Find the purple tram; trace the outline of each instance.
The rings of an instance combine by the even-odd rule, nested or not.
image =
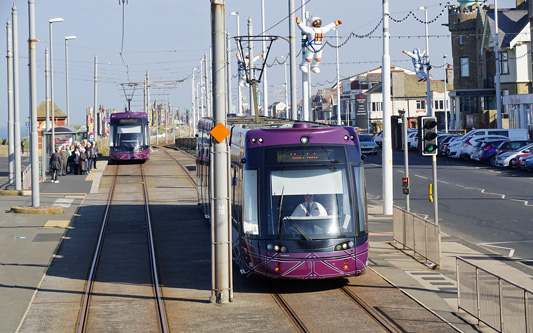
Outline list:
[[[147,112],[127,112],[111,113],[109,135],[109,156],[112,161],[121,161],[134,160],[145,161],[149,158],[150,148],[150,135]]]
[[[278,279],[323,279],[340,278],[360,275],[365,271],[368,260],[368,240],[366,191],[362,157],[357,132],[351,127],[334,127],[317,124],[280,121],[277,125],[267,124],[246,124],[243,120],[228,118],[229,139],[231,152],[231,183],[232,256],[242,275]],[[197,174],[199,178],[199,202],[207,219],[210,217],[210,176],[209,172],[210,148],[215,140],[208,135],[214,124],[212,120],[202,119],[199,123],[199,132],[197,144]]]

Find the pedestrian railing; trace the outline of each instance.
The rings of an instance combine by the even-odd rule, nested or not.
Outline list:
[[[393,240],[408,249],[413,250],[415,254],[423,257],[423,259],[433,264],[432,267],[440,266],[441,261],[440,254],[440,227],[435,224],[398,207],[394,205],[393,210]]]
[[[500,332],[533,332],[533,292],[516,284],[494,274],[460,257],[456,257],[458,310],[462,310],[475,317],[478,321],[483,323]]]
[[[31,164],[30,164],[23,170],[22,175],[22,189],[25,190],[31,189],[32,180],[31,177]],[[42,181],[42,177],[40,165],[41,162],[39,160],[39,179],[40,183]]]

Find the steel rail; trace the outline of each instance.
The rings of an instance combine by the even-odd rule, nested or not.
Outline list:
[[[103,244],[103,241],[109,218],[109,212],[112,198],[114,193],[116,180],[117,178],[119,166],[117,166],[115,170],[115,174],[111,185],[102,222],[98,239],[90,269],[87,279],[83,297],[81,311],[78,320],[78,327],[77,332],[79,333],[84,332],[87,319],[87,316],[89,307],[90,295],[93,287],[96,270],[100,257]]]
[[[399,332],[398,330],[379,314],[375,311],[368,305],[358,296],[355,293],[345,286],[339,289],[346,294],[349,298],[357,304],[368,314],[381,326],[386,330],[391,333],[395,333]]]
[[[271,290],[271,294],[275,301],[282,310],[286,315],[294,326],[298,332],[311,332],[305,325],[295,312],[285,300],[281,295]]]
[[[153,286],[157,304],[159,319],[160,328],[164,333],[168,332],[168,325],[165,312],[165,308],[162,299],[161,291],[161,287],[159,281],[159,276],[157,266],[157,258],[155,249],[153,232],[152,227],[147,187],[145,175],[143,166],[141,164],[141,171],[143,187],[145,202],[145,208],[148,236],[148,241],[150,256],[152,276]]]
[[[183,170],[185,174],[188,178],[195,188],[199,188],[198,187],[196,183],[192,177],[190,175],[188,170],[174,157],[165,149],[163,149],[164,152],[177,163],[179,167]]]

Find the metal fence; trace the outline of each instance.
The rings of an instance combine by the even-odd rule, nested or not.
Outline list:
[[[440,227],[436,224],[421,218],[394,205],[393,210],[393,240],[398,243],[402,244],[404,247],[414,251],[414,253],[420,255],[426,260],[440,266],[441,261],[440,238]]]
[[[498,276],[460,257],[456,257],[457,283],[458,307],[476,318],[481,322],[500,332],[533,332],[533,292],[505,279]]]

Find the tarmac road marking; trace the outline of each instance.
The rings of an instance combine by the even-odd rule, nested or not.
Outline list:
[[[69,228],[70,220],[49,220],[44,224],[43,228],[62,228],[66,229]]]
[[[71,206],[74,200],[75,199],[69,198],[60,198],[55,200],[54,204],[51,205],[54,207],[62,207],[67,208]]]

